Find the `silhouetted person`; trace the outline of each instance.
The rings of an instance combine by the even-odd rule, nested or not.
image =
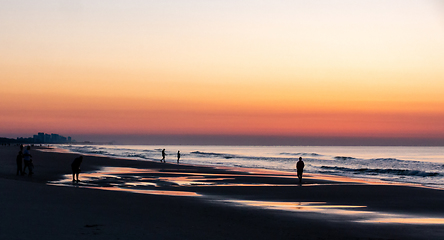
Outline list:
[[[180,151],[178,151],[177,154],[177,163],[179,164],[180,155]]]
[[[299,179],[299,183],[303,182],[302,181],[302,177],[303,171],[305,165],[303,161],[302,162],[302,157],[299,157],[299,161],[296,163],[297,175]]]
[[[165,149],[163,149],[162,152],[162,156],[161,163],[162,161],[165,162],[165,158],[166,154],[165,153]]]
[[[27,167],[29,172],[28,175],[32,175],[33,173],[33,169],[32,156],[29,151],[30,151],[30,146],[28,146],[24,151],[23,156],[24,164],[23,173],[21,174],[25,174],[25,171]]]
[[[19,151],[17,157],[16,156],[17,171],[16,175],[20,175],[18,174],[22,175],[24,174],[22,170],[22,163],[23,155],[22,151]]]
[[[83,158],[83,156],[78,156],[80,157],[75,158],[71,165],[73,178],[73,182],[75,181],[79,182],[80,165],[81,165]],[[76,176],[76,180],[75,178]]]

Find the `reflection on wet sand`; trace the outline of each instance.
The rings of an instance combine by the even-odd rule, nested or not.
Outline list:
[[[139,186],[152,186],[156,187],[173,186],[256,186],[300,186],[297,184],[278,184],[256,183],[250,183],[246,182],[238,183],[231,181],[238,177],[262,177],[262,175],[242,174],[224,174],[202,173],[171,171],[166,171],[158,169],[141,169],[125,167],[105,167],[100,170],[95,172],[81,173],[80,178],[82,180],[79,184],[82,186],[115,186],[120,184],[121,187],[130,186],[134,187]],[[65,175],[65,178],[60,180],[51,182],[51,184],[64,185],[72,185],[70,175]]]
[[[390,182],[374,179],[368,179],[352,178],[343,176],[322,174],[317,174],[309,173],[304,175],[304,179],[311,179],[329,181],[333,181],[337,183],[333,185],[344,183],[349,184],[351,183],[356,184],[366,184],[387,185],[395,185],[414,186],[425,187],[419,185],[404,183],[396,183]],[[297,179],[296,173],[281,171],[277,170],[263,169],[248,169],[248,173],[254,175],[259,175],[280,177],[292,179]],[[242,168],[228,167],[218,166],[217,169],[221,169],[241,172],[245,172],[246,168]],[[321,184],[312,184],[312,186],[319,185]],[[311,184],[305,184],[302,186],[307,186]]]
[[[359,222],[366,223],[386,223],[407,224],[420,224],[418,225],[427,224],[437,224],[441,225],[444,224],[444,218],[437,218],[421,217],[417,217],[405,216],[403,217],[399,215],[392,215],[391,217],[387,216],[386,218],[379,218],[364,220],[359,221]]]
[[[366,208],[366,206],[339,205],[329,205],[325,202],[286,202],[266,201],[232,200],[223,200],[223,202],[230,203],[237,205],[264,208],[269,209],[289,211],[302,212],[315,212],[327,214],[344,215],[351,215],[364,214],[369,212],[354,210],[359,209]]]
[[[392,214],[370,211],[358,210],[366,208],[366,206],[338,205],[330,205],[325,202],[287,202],[265,201],[229,200],[219,200],[222,202],[232,204],[239,206],[260,207],[260,208],[278,210],[297,212],[319,213],[333,215],[340,215],[350,219],[351,221],[363,223],[386,223],[409,224],[444,224],[444,218],[433,218],[425,216],[416,216],[404,214]],[[342,217],[341,220],[345,220]]]
[[[137,193],[144,194],[158,195],[171,196],[193,196],[191,197],[197,196],[201,196],[201,195],[194,192],[182,191],[177,191],[157,190],[147,190],[135,189],[131,189],[116,187],[89,187],[87,188],[105,190],[116,191],[120,191]]]
[[[63,179],[57,181],[53,181],[48,184],[53,185],[71,186],[98,189],[130,192],[148,194],[176,196],[201,196],[198,193],[190,191],[181,191],[170,189],[175,187],[198,186],[212,186],[220,184],[225,181],[235,179],[226,174],[205,174],[185,172],[164,171],[159,169],[141,169],[125,167],[105,167],[100,170],[95,172],[81,173],[80,177],[81,181],[77,183],[72,182],[69,174],[65,175]],[[167,190],[159,190],[159,188],[170,188]]]
[[[433,224],[444,224],[444,218],[433,218],[426,216],[417,216],[397,214],[391,214],[379,212],[365,211],[366,206],[340,205],[334,205],[323,202],[297,202],[275,201],[261,201],[239,200],[229,198],[229,196],[210,196],[195,192],[189,187],[245,187],[300,186],[299,184],[295,184],[291,181],[273,184],[269,183],[255,183],[246,177],[275,178],[273,177],[286,178],[294,178],[294,175],[279,175],[278,171],[264,170],[252,171],[248,173],[227,173],[219,174],[192,172],[186,172],[174,169],[141,169],[125,167],[107,167],[95,172],[81,173],[80,177],[81,182],[77,183],[73,183],[69,174],[64,176],[64,179],[47,183],[52,185],[78,187],[114,191],[120,191],[145,194],[171,196],[194,197],[200,197],[207,200],[216,201],[242,207],[256,207],[266,209],[294,212],[315,213],[325,214],[333,216],[341,216],[341,220],[345,220],[363,223]],[[301,186],[333,185],[343,184],[340,177],[334,177],[339,183],[318,184],[320,183],[306,184]],[[363,181],[357,181],[352,184],[358,184],[369,183]],[[236,178],[245,178],[241,182]]]
[[[61,153],[70,153],[72,152],[66,149],[56,148],[51,147],[41,146],[42,147],[37,147],[36,150],[43,152]]]

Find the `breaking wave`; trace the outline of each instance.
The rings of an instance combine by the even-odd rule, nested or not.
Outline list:
[[[194,154],[200,156],[198,155],[205,157],[219,157],[227,159],[229,159],[237,157],[236,155],[228,154],[219,153],[205,152],[198,151],[194,151],[189,153]]]
[[[333,158],[336,160],[356,160],[356,158],[352,157],[341,156],[337,156]]]
[[[316,153],[293,153],[283,152],[279,154],[281,155],[296,156],[323,156],[323,155]]]
[[[432,177],[439,176],[442,174],[435,172],[428,172],[416,170],[398,169],[381,169],[361,168],[357,169],[342,167],[321,166],[323,167],[320,168],[324,169],[341,171],[346,172],[352,172],[356,174],[387,174],[403,176],[411,176],[428,177]]]

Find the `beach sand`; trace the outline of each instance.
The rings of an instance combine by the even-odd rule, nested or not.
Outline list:
[[[92,156],[85,156],[81,168],[80,183],[71,183],[70,164],[78,154],[31,150],[36,173],[32,176],[16,176],[15,158],[19,150],[18,146],[0,146],[0,211],[1,215],[0,230],[0,239],[444,239],[444,191],[413,186],[365,182],[348,179],[305,174],[303,185],[299,185],[295,173],[289,173],[257,170],[179,165],[174,162],[139,161]]]

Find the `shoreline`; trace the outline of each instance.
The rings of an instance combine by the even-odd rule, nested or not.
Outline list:
[[[382,181],[444,189],[444,174],[442,149],[433,149],[421,147],[409,148],[395,148],[391,147],[384,149],[366,146],[358,147],[278,147],[259,147],[253,146],[245,147],[239,146],[235,147],[219,146],[210,147],[202,146],[198,147],[190,146],[177,147],[173,146],[125,146],[121,145],[115,146],[106,145],[100,146],[86,146],[76,147],[63,145],[58,147],[81,153],[94,154],[98,153],[105,156],[136,159],[141,161],[148,160],[159,160],[162,148],[167,148],[168,162],[173,162],[178,149],[183,153],[183,163],[204,166],[220,166],[267,169],[285,171],[292,171],[297,157],[302,156],[307,164],[304,173],[323,174],[330,174],[334,176],[345,176],[355,179],[370,181],[375,178],[377,182]]]
[[[65,238],[69,239],[87,235],[90,239],[125,239],[147,237],[154,239],[268,239],[272,238],[289,239],[300,237],[304,239],[443,239],[444,209],[440,201],[444,198],[444,191],[410,186],[371,184],[321,179],[307,174],[302,185],[297,184],[295,176],[266,171],[241,171],[237,169],[223,169],[212,167],[183,165],[92,156],[85,156],[80,176],[81,182],[77,185],[71,183],[71,187],[47,185],[48,181],[59,181],[70,174],[70,164],[77,154],[31,150],[35,166],[35,173],[32,177],[15,175],[15,156],[18,148],[1,146],[0,155],[3,167],[0,171],[0,190],[4,193],[0,203],[5,213],[2,223],[5,227],[0,233],[1,239],[25,239],[35,237],[50,239]],[[38,221],[21,236],[15,236],[16,231],[20,231],[23,216]],[[152,191],[195,193],[200,196],[156,194]],[[81,184],[95,184],[110,191],[89,188]],[[53,236],[48,234],[52,224],[59,228]],[[115,171],[103,174],[103,166]],[[87,175],[92,173],[102,174],[102,178]],[[69,224],[60,224],[60,217]],[[131,190],[145,191],[143,195]],[[136,168],[138,173],[127,171]],[[118,187],[126,191],[115,191]]]
[[[344,182],[351,183],[362,183],[366,184],[387,185],[400,186],[415,187],[439,190],[444,190],[444,187],[440,187],[421,184],[420,183],[404,182],[377,179],[375,178],[362,177],[355,176],[357,177],[344,176],[331,174],[319,173],[308,173],[304,172],[304,178],[321,180],[326,181]],[[271,172],[280,175],[295,175],[297,171],[267,169],[263,168],[245,167],[224,166],[216,165],[195,164],[185,163],[180,164],[184,166],[213,168],[218,169],[223,169],[231,171],[248,172]],[[75,154],[87,156],[111,158],[124,160],[141,161],[156,162],[156,159],[135,159],[131,157],[115,157],[97,154],[89,153],[77,153],[63,148],[59,148],[55,146],[49,147],[44,147],[39,150],[49,152],[62,153]],[[168,164],[175,164],[171,160]]]

